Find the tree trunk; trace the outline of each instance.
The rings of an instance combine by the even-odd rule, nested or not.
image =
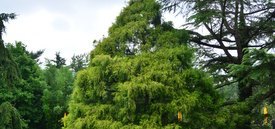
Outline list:
[[[251,96],[252,96],[252,85],[248,83],[244,82],[239,82],[238,86],[239,90],[239,99],[242,103],[243,102],[248,98]],[[243,122],[237,124],[236,127],[239,129],[251,129],[251,120],[249,119],[245,119],[247,120],[243,120]],[[246,112],[243,114],[250,114],[252,109],[250,108],[248,108],[243,111],[241,112]]]
[[[244,86],[243,84],[239,84],[238,88],[239,86],[239,97],[240,101],[244,101],[244,100],[252,95],[252,86]]]

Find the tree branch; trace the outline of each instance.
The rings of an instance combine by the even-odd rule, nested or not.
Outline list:
[[[218,85],[214,88],[217,89],[221,88],[225,86],[227,86],[234,83],[239,82],[236,80],[234,81],[233,81],[219,85]]]
[[[231,59],[232,62],[234,62],[233,56],[230,54],[228,50],[225,46],[222,41],[223,40],[218,37],[217,36],[209,26],[205,23],[203,23],[204,25],[213,37],[217,40],[221,47],[222,50],[223,48],[223,50],[228,57],[230,59]]]
[[[196,37],[191,38],[190,41],[195,43],[199,45],[208,46],[206,47],[211,47],[219,49],[223,49],[223,47],[219,45],[217,45],[206,43],[201,40],[205,39],[208,40],[210,38],[211,40],[211,37],[207,36],[204,36],[200,34],[197,32],[192,31],[190,30],[186,30],[190,35],[194,35]],[[238,48],[234,46],[230,46],[226,47],[225,45],[225,48],[229,50],[235,50]],[[229,39],[225,38],[223,39],[222,40],[222,41],[229,42],[236,42]],[[262,47],[262,45],[255,45],[253,46],[247,46],[250,47]]]
[[[249,15],[253,14],[263,11],[270,9],[272,9],[272,7],[268,7],[266,8],[265,8],[254,11],[248,13],[244,13],[245,17],[247,15]]]
[[[222,9],[222,16],[223,14],[222,19],[222,21],[220,27],[220,33],[219,38],[222,39],[223,33],[223,27],[225,19],[226,18],[223,18],[224,15],[225,17],[225,8],[224,8],[226,4],[226,0],[224,0],[224,2],[222,6],[224,9]]]
[[[210,44],[203,42],[197,38],[193,38],[189,40],[199,45],[201,45],[214,48],[221,49],[222,49],[222,47],[218,45]],[[230,50],[234,50],[237,48],[235,47],[225,47]]]
[[[224,24],[227,30],[228,30],[233,36],[235,32],[234,31],[229,25],[229,24],[226,19],[226,13],[225,8],[226,4],[226,0],[225,0],[223,4],[221,1],[220,5],[222,10],[222,19],[224,22]]]

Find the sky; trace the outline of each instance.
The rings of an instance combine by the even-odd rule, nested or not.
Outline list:
[[[123,8],[127,4],[126,0],[1,0],[0,13],[17,13],[17,18],[6,23],[6,33],[3,37],[5,42],[13,43],[16,41],[20,41],[24,43],[29,51],[45,50],[40,59],[43,63],[45,58],[52,59],[54,58],[56,52],[60,52],[62,57],[66,58],[67,62],[65,63],[69,64],[71,58],[74,54],[79,55],[77,54],[89,53],[93,48],[92,41],[101,39],[103,36],[107,36],[108,29],[112,24]],[[176,19],[174,14],[165,14],[164,20],[174,21],[175,26],[180,26],[182,22],[178,16]]]

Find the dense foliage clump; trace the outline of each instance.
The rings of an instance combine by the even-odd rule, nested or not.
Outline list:
[[[145,53],[132,57],[116,57],[112,58],[108,55],[98,55],[93,58],[91,62],[91,66],[79,73],[75,82],[75,86],[70,105],[69,116],[64,118],[65,128],[73,128],[77,129],[88,128],[155,128],[165,127],[169,128],[182,127],[188,127],[192,128],[199,127],[210,127],[216,123],[214,113],[217,108],[216,104],[219,102],[218,95],[212,87],[212,80],[204,73],[198,70],[191,68],[191,60],[192,52],[184,46],[180,46],[176,48],[168,48],[160,49],[153,53]],[[177,116],[178,111],[183,113],[183,121],[178,122]]]

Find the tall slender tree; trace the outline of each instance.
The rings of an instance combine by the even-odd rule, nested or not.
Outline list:
[[[0,128],[7,129],[22,129],[22,126],[23,122],[18,111],[16,109],[11,103],[13,97],[12,93],[13,95],[14,84],[19,81],[18,80],[19,76],[18,72],[18,68],[16,64],[12,58],[12,56],[8,50],[6,48],[3,41],[2,36],[5,31],[5,27],[4,22],[8,22],[10,19],[14,19],[16,15],[12,13],[12,14],[1,13],[0,16],[0,89],[1,87],[0,94],[0,123]]]
[[[71,61],[70,68],[72,68],[72,69],[75,73],[87,67],[88,63],[88,58],[90,57],[86,54],[82,54],[78,55],[73,55],[73,58],[72,56]]]
[[[63,117],[64,113],[69,112],[67,111],[68,107],[68,100],[70,95],[72,91],[73,76],[72,71],[70,71],[69,67],[67,67],[61,66],[60,68],[56,67],[56,64],[53,64],[49,62],[44,70],[45,82],[46,80],[47,85],[43,92],[43,98],[42,96],[43,106],[43,110],[44,118],[43,123],[45,124],[45,128],[56,129],[60,129],[62,125],[61,120],[62,116]]]
[[[15,19],[16,17],[17,16],[13,13],[9,14],[5,13],[1,13],[0,16],[0,40],[4,40],[2,38],[3,33],[5,33],[5,28],[6,30],[4,23],[5,22],[7,22],[11,19]]]
[[[66,65],[66,61],[65,58],[61,57],[60,52],[56,52],[55,57],[55,59],[54,60],[50,60],[55,63],[56,68],[58,68],[58,69],[65,65]]]
[[[15,63],[12,58],[11,54],[9,52],[5,47],[4,42],[2,38],[3,33],[5,33],[5,27],[4,23],[10,21],[8,20],[13,19],[17,16],[13,13],[10,14],[2,13],[0,15],[0,62],[1,80],[7,82],[7,85],[11,85],[13,80],[14,82],[18,77],[19,76],[17,67]],[[4,86],[4,83],[3,84]]]

